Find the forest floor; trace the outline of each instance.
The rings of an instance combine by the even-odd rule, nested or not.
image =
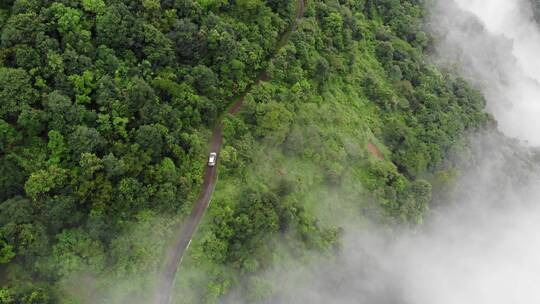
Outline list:
[[[384,160],[384,157],[380,150],[373,144],[370,141],[367,146],[368,151],[374,156],[381,160]]]

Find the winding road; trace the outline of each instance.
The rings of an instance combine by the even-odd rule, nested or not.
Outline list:
[[[193,208],[190,215],[184,224],[178,232],[174,245],[167,253],[165,267],[160,277],[160,282],[158,286],[155,303],[158,304],[169,304],[171,300],[172,289],[178,268],[182,261],[184,254],[189,246],[192,238],[203,215],[209,204],[217,179],[217,162],[215,166],[206,166],[204,173],[204,178],[201,191]],[[295,31],[301,18],[304,14],[305,6],[305,0],[297,0],[297,10],[295,20],[290,28],[281,38],[275,50],[274,55],[287,43],[291,33]],[[222,143],[222,130],[223,126],[221,118],[214,128],[209,146],[209,152],[217,152],[219,162],[219,154]],[[265,76],[265,71],[262,71],[253,83],[232,105],[226,112],[233,114],[237,113],[243,105],[244,97],[249,93],[252,88],[260,83]]]

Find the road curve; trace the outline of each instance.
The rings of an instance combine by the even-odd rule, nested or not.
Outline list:
[[[158,304],[169,304],[171,301],[172,288],[178,267],[181,263],[185,252],[189,246],[192,238],[203,215],[209,204],[217,179],[217,162],[215,166],[206,166],[204,173],[204,177],[201,191],[193,208],[190,215],[179,231],[174,244],[165,256],[166,260],[165,267],[160,277],[160,282],[158,286],[155,303]],[[304,0],[297,0],[297,11],[295,20],[290,28],[284,35],[280,41],[276,49],[276,53],[288,40],[291,32],[295,31],[301,18],[304,14],[305,6]],[[209,147],[210,152],[216,152],[218,156],[217,160],[219,161],[219,154],[222,142],[222,131],[223,125],[221,119],[216,125],[213,131]],[[250,91],[253,86],[250,86],[244,93],[226,112],[233,114],[237,113],[243,105],[244,96]],[[255,86],[266,76],[264,71],[259,74],[254,83]]]

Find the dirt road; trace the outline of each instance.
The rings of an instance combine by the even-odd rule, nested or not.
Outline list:
[[[171,301],[172,288],[178,267],[180,264],[201,219],[210,202],[211,197],[217,180],[217,163],[216,166],[206,166],[204,173],[204,178],[201,191],[189,217],[179,231],[174,246],[167,252],[165,268],[161,276],[156,296],[155,304],[169,304]],[[303,17],[305,6],[304,0],[298,0],[296,18],[291,27],[283,36],[277,46],[275,54],[287,42],[291,33],[296,30],[299,20]],[[214,129],[210,143],[210,152],[216,152],[218,155],[218,162],[222,141],[222,123],[220,120]],[[233,114],[237,113],[240,109],[243,103],[244,97],[250,90],[255,85],[259,84],[261,80],[265,78],[265,73],[263,70],[254,82],[234,104],[228,109],[228,113]]]

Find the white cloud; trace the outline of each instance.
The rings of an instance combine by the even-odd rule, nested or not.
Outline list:
[[[537,168],[530,163],[531,153],[524,148],[513,147],[514,141],[506,139],[499,134],[487,133],[474,140],[473,163],[459,181],[455,198],[443,208],[435,211],[425,225],[417,231],[406,230],[388,233],[380,228],[353,228],[348,230],[343,241],[344,247],[336,259],[331,260],[325,259],[309,265],[294,267],[287,265],[268,274],[268,278],[277,283],[277,296],[268,303],[359,304],[476,304],[540,303],[540,297],[540,218],[540,181]]]
[[[533,161],[536,156],[518,141],[507,138],[499,134],[487,132],[479,135],[474,141],[471,161],[464,165],[464,174],[460,177],[454,199],[443,208],[434,210],[426,224],[417,231],[385,233],[383,229],[349,229],[346,234],[343,250],[335,260],[316,263],[295,270],[289,265],[283,269],[277,269],[267,276],[277,279],[279,292],[272,303],[438,304],[477,304],[540,303],[540,182],[538,166]],[[438,0],[433,8],[432,30],[439,37],[437,51],[441,64],[458,63],[458,70],[482,91],[488,102],[488,108],[499,122],[500,128],[506,135],[528,141],[531,145],[540,146],[540,33],[526,2],[518,0]]]
[[[502,131],[509,136],[525,140],[536,146],[540,145],[540,108],[540,57],[538,53],[540,46],[540,33],[538,25],[533,21],[529,3],[519,0],[441,0],[434,6],[432,28],[441,39],[437,49],[441,59],[460,62],[460,66],[466,76],[477,84],[487,98],[488,110],[494,114]]]

